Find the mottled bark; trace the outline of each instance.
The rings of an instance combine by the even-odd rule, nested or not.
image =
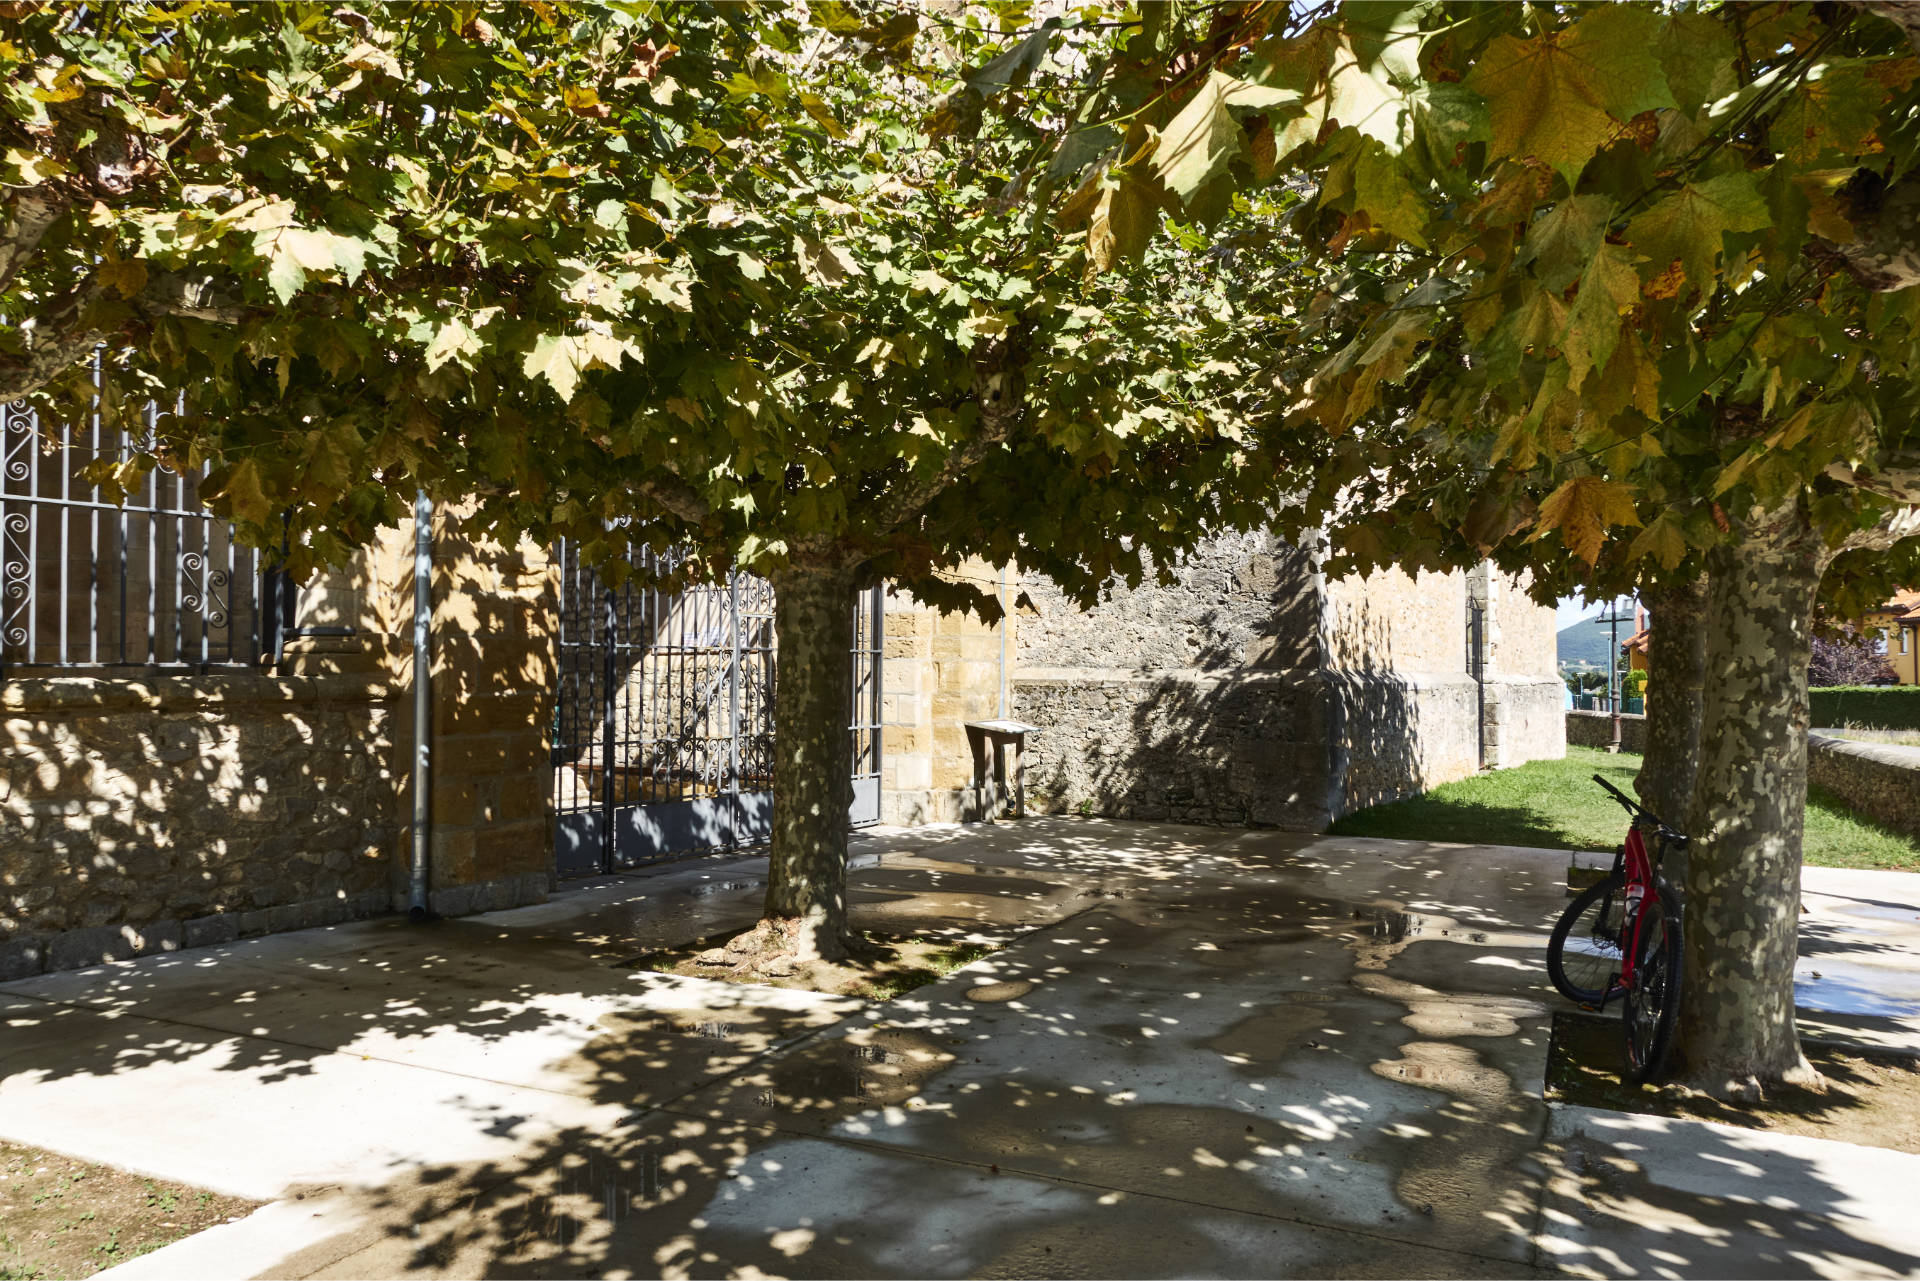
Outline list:
[[[1813,601],[1829,553],[1798,507],[1743,522],[1739,540],[1714,550],[1709,559],[1705,674],[1698,773],[1689,823],[1692,847],[1685,887],[1686,990],[1682,994],[1680,1047],[1688,1083],[1721,1098],[1754,1099],[1779,1082],[1816,1079],[1800,1049],[1795,1022],[1793,973],[1797,950],[1806,777],[1807,688]]]
[[[1668,823],[1683,828],[1688,819],[1699,759],[1701,707],[1706,649],[1705,617],[1707,586],[1703,576],[1650,590],[1642,594],[1652,618],[1649,638],[1644,757],[1635,785],[1641,802]],[[1686,869],[1684,853],[1670,856],[1666,874],[1677,887],[1684,887]]]
[[[769,876],[764,911],[801,958],[819,956],[835,959],[847,955],[846,862],[853,785],[849,733],[854,582],[848,569],[798,566],[774,574],[776,644],[774,802]]]

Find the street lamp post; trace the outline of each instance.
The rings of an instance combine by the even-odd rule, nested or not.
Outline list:
[[[1621,718],[1618,664],[1619,644],[1617,634],[1618,623],[1622,621],[1632,621],[1633,616],[1621,613],[1620,603],[1617,599],[1609,602],[1606,614],[1596,621],[1606,622],[1609,626],[1610,642],[1608,652],[1608,694],[1611,713],[1611,740],[1606,750],[1616,755],[1621,749]]]

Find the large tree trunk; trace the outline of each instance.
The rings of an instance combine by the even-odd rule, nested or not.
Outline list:
[[[1807,685],[1812,606],[1828,553],[1802,511],[1791,507],[1742,528],[1742,540],[1716,549],[1709,558],[1709,592],[1699,768],[1690,820],[1691,854],[1685,888],[1686,969],[1680,1014],[1684,1072],[1688,1083],[1718,1097],[1752,1100],[1779,1083],[1818,1080],[1800,1050],[1795,1023],[1793,972],[1797,954],[1806,776]]]
[[[775,754],[772,840],[764,928],[775,932],[799,959],[844,957],[847,953],[846,858],[853,785],[849,731],[854,595],[854,579],[850,570],[797,566],[774,575],[777,658],[775,689]]]
[[[1641,802],[1666,822],[1679,828],[1687,824],[1699,758],[1704,668],[1706,657],[1706,579],[1699,577],[1653,589],[1642,594],[1652,617],[1649,640],[1644,759],[1635,784]],[[1667,875],[1678,886],[1684,887],[1686,868],[1683,853],[1670,859]]]

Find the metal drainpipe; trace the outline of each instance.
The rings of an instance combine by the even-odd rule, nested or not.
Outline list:
[[[415,595],[413,668],[414,732],[412,850],[409,917],[416,922],[429,918],[428,899],[429,846],[431,837],[431,763],[432,709],[431,690],[432,638],[432,501],[424,489],[417,491],[415,507],[416,537],[414,572]]]

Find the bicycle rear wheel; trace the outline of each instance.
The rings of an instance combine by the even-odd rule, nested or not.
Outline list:
[[[1600,1007],[1622,969],[1621,929],[1624,912],[1624,876],[1616,872],[1579,894],[1555,923],[1549,942],[1547,960],[1548,975],[1561,994],[1584,1007]]]
[[[1642,905],[1632,983],[1624,995],[1622,1021],[1627,1064],[1624,1080],[1631,1084],[1642,1084],[1660,1073],[1671,1050],[1682,988],[1683,955],[1680,904],[1669,884],[1656,877],[1654,894]]]

